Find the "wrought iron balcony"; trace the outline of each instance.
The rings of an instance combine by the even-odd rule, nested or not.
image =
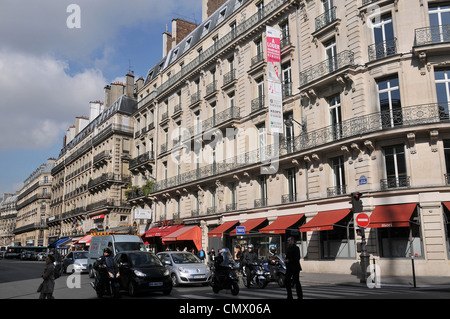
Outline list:
[[[282,195],[281,199],[281,203],[283,204],[288,203],[292,203],[297,201],[297,194],[295,193],[290,193],[292,194],[288,194]]]
[[[195,92],[197,93],[193,93],[191,96],[191,105],[194,105],[195,104],[201,100],[200,92]]]
[[[381,190],[393,189],[398,188],[409,188],[410,186],[410,176],[400,176],[398,177],[390,177],[386,179],[382,179],[380,180]]]
[[[336,7],[334,7],[329,10],[325,12],[321,15],[315,18],[315,31],[317,31],[330,24],[336,20]]]
[[[138,156],[137,157],[130,160],[129,167],[131,169],[135,168],[141,165],[153,160],[154,158],[154,156],[153,151],[149,151]]]
[[[237,210],[237,203],[230,203],[232,204],[227,204],[226,207],[226,212],[229,212]]]
[[[259,52],[258,54],[251,59],[251,65],[252,67],[259,63],[260,62],[264,60],[264,54],[263,52]]]
[[[333,59],[328,59],[308,68],[300,73],[300,87],[304,86],[315,80],[328,75],[340,69],[345,67],[354,65],[354,52],[346,50],[336,55]]]
[[[260,207],[264,207],[268,205],[268,201],[267,198],[263,198],[259,199],[255,199],[254,202],[254,207],[256,208]]]
[[[327,188],[327,197],[332,197],[346,194],[346,185],[340,185],[336,186]]]
[[[415,46],[421,46],[434,44],[445,43],[450,43],[450,24],[446,25],[442,25],[429,27],[419,28],[415,30]]]
[[[397,54],[397,40],[395,37],[394,39],[388,40],[386,41],[373,44],[368,47],[369,59],[369,61],[372,61],[390,56]]]
[[[264,108],[265,106],[265,96],[263,95],[256,98],[251,101],[251,112],[255,112],[259,110]]]
[[[204,96],[207,96],[217,91],[217,81],[213,81],[213,82],[207,85],[206,88],[206,95]]]
[[[234,69],[230,71],[224,75],[223,80],[223,84],[226,85],[232,82],[236,79],[235,73],[236,73]]]

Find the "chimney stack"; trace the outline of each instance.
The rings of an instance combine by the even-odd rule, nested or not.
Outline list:
[[[134,75],[132,72],[128,72],[126,75],[126,95],[130,97],[134,97]]]
[[[169,53],[171,49],[175,47],[178,44],[192,32],[198,26],[194,23],[181,19],[177,18],[172,20],[172,33],[168,33],[168,27],[166,24],[166,30],[163,34],[163,58]]]
[[[227,0],[202,0],[202,21],[204,21],[212,14],[224,4]]]

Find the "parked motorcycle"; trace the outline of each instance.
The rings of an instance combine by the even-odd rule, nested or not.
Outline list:
[[[118,272],[114,273],[108,270],[106,265],[100,265],[95,266],[96,270],[94,273],[94,282],[91,282],[91,286],[93,287],[96,292],[98,297],[101,298],[105,295],[110,296],[114,298],[120,298],[120,284],[118,278],[120,275]]]
[[[260,288],[265,288],[267,285],[269,280],[268,279],[270,275],[270,273],[268,270],[264,270],[263,263],[261,262],[254,262],[252,266],[251,264],[250,274],[251,278],[250,285],[255,285]],[[249,267],[244,265],[243,270],[243,280],[244,284],[247,288],[251,288],[247,285],[247,272],[246,267]]]
[[[211,282],[211,285],[214,293],[218,293],[221,289],[231,290],[232,295],[236,296],[239,292],[238,276],[237,276],[235,271],[239,266],[233,261],[230,252],[226,247],[221,250],[221,255],[217,257],[214,267],[214,271]]]
[[[270,274],[269,281],[276,281],[280,287],[284,288],[285,286],[286,267],[284,259],[286,259],[285,258],[284,254],[278,254],[280,255],[273,256],[267,260],[265,260],[263,265],[267,268]]]

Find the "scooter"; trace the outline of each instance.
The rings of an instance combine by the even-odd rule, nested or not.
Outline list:
[[[95,281],[90,283],[93,288],[96,292],[98,297],[101,298],[105,295],[110,296],[114,298],[120,298],[120,286],[118,277],[121,275],[117,272],[117,273],[110,272],[105,265],[98,265],[97,270],[98,271],[94,271],[94,275]]]
[[[280,254],[282,255],[272,256],[269,260],[265,260],[266,264],[267,262],[267,267],[270,273],[270,281],[276,281],[280,287],[284,288],[285,286],[286,266],[284,260],[284,254]]]
[[[238,277],[236,274],[235,269],[237,269],[237,265],[233,262],[229,263],[228,267],[216,267],[211,281],[211,285],[214,293],[218,293],[221,289],[230,289],[233,296],[237,296],[239,292],[239,288]]]
[[[214,269],[211,284],[214,293],[218,293],[221,289],[231,289],[231,293],[235,296],[239,293],[239,289],[238,278],[236,274],[235,270],[238,266],[233,260],[230,251],[226,248],[222,248],[219,256],[215,259],[214,264]]]
[[[268,279],[270,275],[270,271],[265,271],[261,262],[254,262],[252,266],[251,265],[250,274],[251,278],[250,285],[254,284],[260,288],[264,288],[266,287],[268,283]],[[244,285],[248,288],[250,288],[247,283],[247,266],[243,266],[243,277]]]

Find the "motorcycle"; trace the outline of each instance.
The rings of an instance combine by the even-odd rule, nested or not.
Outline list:
[[[281,254],[276,256],[272,256],[269,260],[265,260],[264,262],[267,266],[268,271],[270,272],[270,276],[269,281],[276,281],[281,288],[284,288],[285,286],[286,267],[284,259],[284,254]]]
[[[268,279],[270,275],[269,271],[264,269],[263,264],[262,262],[254,262],[252,266],[251,265],[250,274],[251,278],[250,285],[254,284],[260,288],[264,288],[266,287],[268,283]],[[247,266],[243,266],[243,278],[244,284],[247,288],[251,288],[247,285]]]
[[[235,271],[238,267],[236,263],[231,259],[231,255],[228,250],[224,251],[223,248],[221,254],[226,255],[221,261],[219,258],[219,264],[215,265],[211,283],[212,288],[214,293],[218,293],[221,289],[230,289],[233,296],[237,296],[239,292],[239,288],[238,277]]]
[[[94,282],[91,282],[91,285],[96,292],[98,297],[101,298],[105,295],[110,296],[114,298],[120,298],[120,286],[119,279],[120,273],[115,273],[108,271],[107,266],[101,264],[94,268],[98,271],[94,271]]]

